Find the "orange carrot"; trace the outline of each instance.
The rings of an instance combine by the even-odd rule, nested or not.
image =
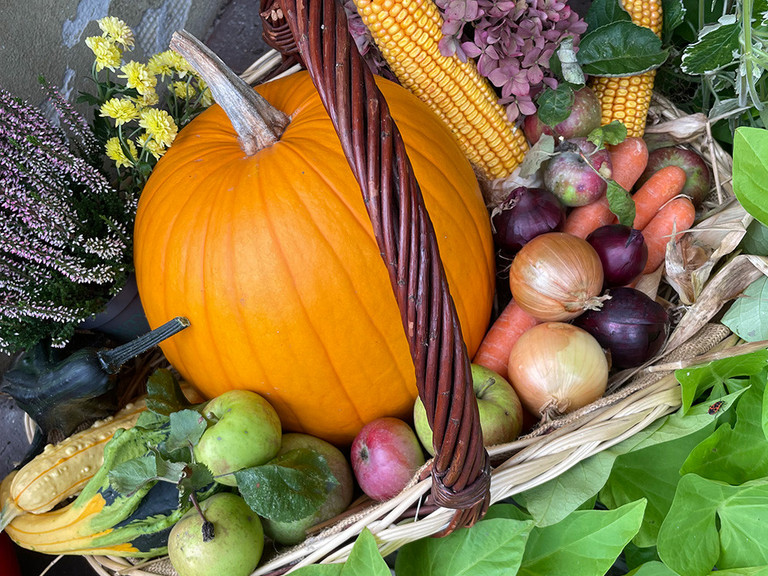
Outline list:
[[[690,228],[693,224],[695,217],[695,207],[688,197],[683,196],[675,199],[664,206],[650,221],[642,231],[648,250],[648,259],[643,274],[654,272],[658,267],[664,263],[667,245],[673,238],[677,238],[681,232]]]
[[[686,172],[677,165],[669,165],[658,170],[641,186],[633,196],[636,208],[636,213],[633,227],[640,230],[644,229],[659,210],[663,206],[673,198],[681,193],[686,181]]]
[[[480,345],[473,359],[473,363],[481,365],[498,373],[505,378],[509,377],[507,373],[510,352],[514,344],[525,331],[539,323],[540,322],[525,312],[512,300],[506,306],[490,328]]]
[[[562,231],[584,239],[595,230],[603,225],[613,224],[617,222],[616,216],[611,212],[607,198],[604,194],[598,200],[587,205],[573,208],[568,214]]]
[[[648,160],[649,154],[647,146],[643,138],[637,137],[627,137],[624,141],[615,145],[607,146],[611,160],[612,172],[612,179],[627,191],[631,191],[633,187],[645,170]]]

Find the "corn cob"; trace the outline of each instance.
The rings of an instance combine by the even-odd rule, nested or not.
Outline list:
[[[652,70],[639,75],[623,77],[593,77],[589,84],[601,101],[603,126],[614,120],[622,121],[627,126],[627,136],[642,137],[644,133],[656,72]],[[630,15],[633,23],[650,29],[660,38],[662,25],[662,10],[660,0],[623,0],[622,4]]]
[[[379,49],[401,84],[427,103],[449,128],[472,164],[488,179],[507,177],[521,162],[528,148],[524,134],[506,119],[506,114],[490,84],[480,75],[473,61],[462,62],[457,56],[445,57],[439,52],[438,43],[442,36],[442,18],[433,0],[354,0],[358,12],[371,33]]]

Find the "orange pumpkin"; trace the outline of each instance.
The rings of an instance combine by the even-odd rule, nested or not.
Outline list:
[[[357,184],[348,165],[329,118],[307,73],[299,73],[257,88],[270,104],[286,113],[291,120],[277,142],[248,157],[242,150],[232,124],[219,106],[215,105],[184,128],[156,167],[141,196],[135,227],[135,265],[141,299],[152,327],[180,314],[190,319],[191,327],[161,344],[166,357],[203,396],[212,397],[232,388],[250,388],[265,396],[277,409],[285,429],[313,434],[338,444],[349,443],[364,423],[384,415],[408,417],[417,394],[413,365],[395,297]],[[473,170],[449,132],[420,100],[392,82],[378,81],[400,129],[435,228],[440,252],[471,357],[487,329],[494,286],[492,243],[488,216]]]

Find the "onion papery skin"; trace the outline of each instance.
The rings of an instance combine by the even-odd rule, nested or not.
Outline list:
[[[600,259],[596,251],[586,240],[561,232],[550,232],[536,237],[523,247],[515,257],[510,268],[510,288],[514,299],[521,308],[532,316],[542,321],[558,321],[571,320],[586,310],[599,307],[604,276]]]
[[[589,332],[606,349],[610,351],[612,365],[618,368],[629,368],[639,366],[654,357],[662,348],[669,333],[671,324],[669,316],[663,306],[639,290],[628,287],[610,289],[607,293],[611,298],[603,303],[603,307],[599,310],[586,312],[575,320],[574,324]]]
[[[594,402],[605,393],[609,369],[605,353],[595,338],[585,331],[571,324],[556,322],[545,322],[526,331],[512,348],[508,366],[509,378],[522,403],[529,412],[548,418],[568,413]]]

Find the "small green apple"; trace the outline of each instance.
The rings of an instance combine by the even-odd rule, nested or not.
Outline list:
[[[220,483],[232,486],[237,484],[233,473],[244,468],[261,465],[274,458],[281,446],[281,423],[276,412],[269,402],[255,392],[244,390],[230,390],[211,400],[203,409],[203,414],[211,423],[194,448],[195,460],[206,465]]]
[[[337,448],[331,444],[317,437],[301,433],[289,433],[282,436],[282,445],[278,456],[293,450],[302,448],[315,451],[324,457],[331,471],[338,483],[330,486],[327,498],[317,512],[304,518],[291,522],[280,522],[266,518],[262,520],[265,534],[280,544],[293,545],[302,542],[306,537],[307,529],[339,514],[348,507],[353,497],[354,485],[352,470],[344,454]]]
[[[521,403],[511,384],[500,375],[489,369],[472,363],[471,369],[474,393],[476,397],[479,413],[481,429],[483,433],[484,445],[489,446],[514,441],[519,435],[522,428],[523,412]],[[427,422],[426,411],[420,398],[417,399],[414,405],[414,424],[417,435],[425,449],[434,457],[434,452],[432,432]]]
[[[171,530],[168,543],[168,552],[171,563],[179,576],[208,576],[212,575],[231,576],[247,576],[254,571],[260,560],[263,551],[264,539],[261,521],[240,496],[232,493],[218,493],[203,501],[200,506],[206,520],[213,524],[213,537],[208,539],[204,538],[203,519],[196,509],[192,509],[175,524]]]

